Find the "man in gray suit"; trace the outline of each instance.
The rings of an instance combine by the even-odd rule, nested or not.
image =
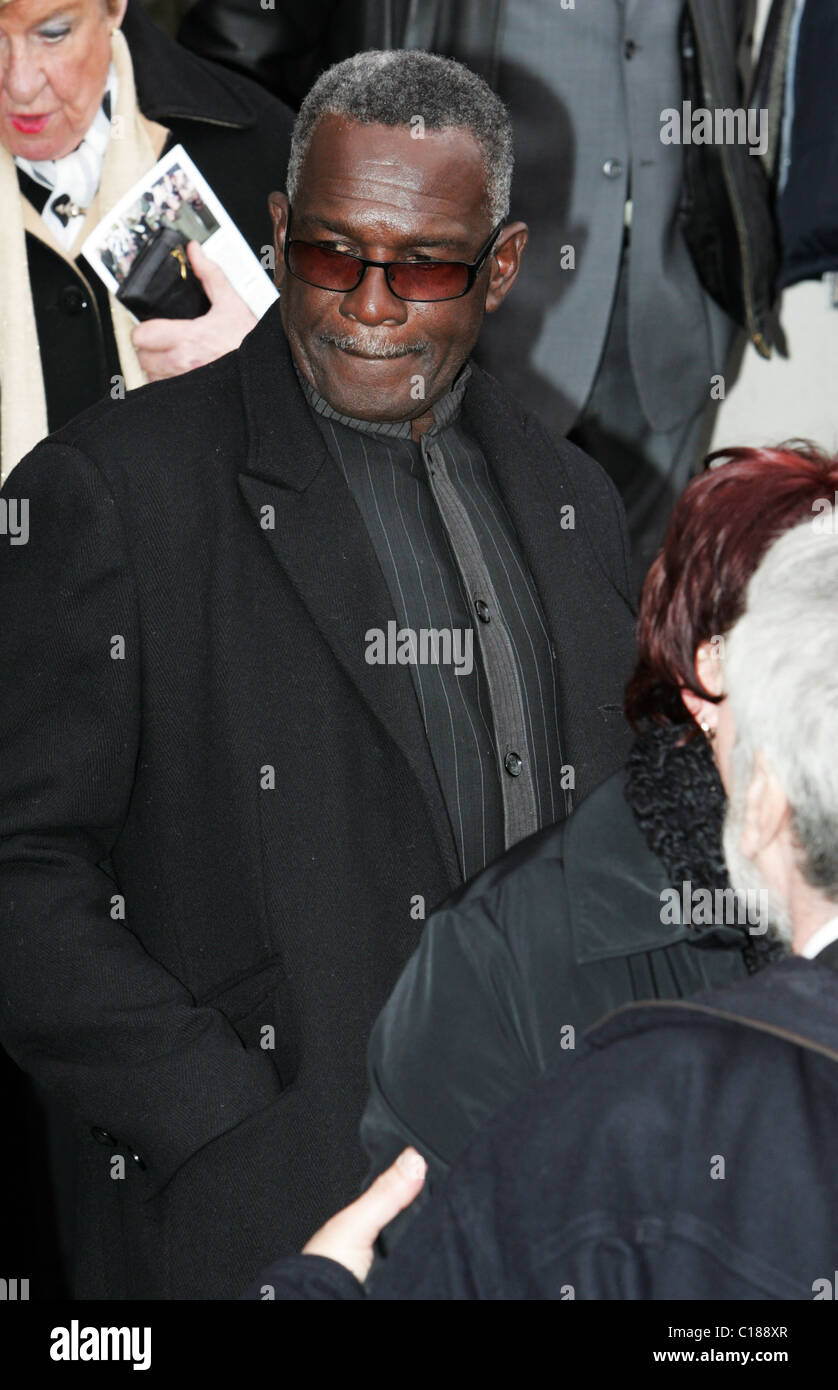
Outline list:
[[[705,407],[725,389],[721,380],[739,318],[760,350],[767,352],[767,330],[756,305],[744,313],[748,297],[767,308],[769,277],[743,291],[742,254],[733,223],[765,253],[772,243],[761,163],[744,149],[695,147],[661,141],[665,109],[681,110],[695,82],[697,104],[712,72],[719,107],[741,105],[735,60],[748,8],[741,3],[684,5],[683,0],[577,0],[572,9],[555,0],[507,0],[494,85],[512,112],[517,144],[516,198],[530,229],[528,274],[521,279],[518,302],[503,324],[492,324],[481,346],[482,361],[558,434],[568,434],[608,469],[624,496],[634,550],[634,578],[638,587],[658,546],[673,503],[687,482],[699,451]],[[700,254],[712,248],[726,264],[712,295],[705,287],[713,275]],[[718,190],[715,206],[697,209],[693,190],[712,199]],[[690,237],[689,220],[697,212],[698,237]],[[728,162],[729,184],[719,161]]]

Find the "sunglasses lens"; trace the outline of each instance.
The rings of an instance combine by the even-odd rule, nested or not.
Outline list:
[[[459,297],[468,287],[468,267],[460,263],[435,261],[411,263],[391,263],[387,268],[388,283],[392,292],[402,299],[429,302]],[[291,273],[313,286],[334,291],[350,291],[360,283],[363,266],[355,257],[292,239],[286,246],[287,264]]]
[[[458,297],[465,292],[468,281],[468,270],[465,265],[453,262],[395,263],[388,268],[388,279],[392,292],[403,299],[429,302]]]
[[[292,274],[317,287],[330,290],[349,291],[359,283],[361,267],[357,259],[342,253],[332,251],[302,242],[292,241],[287,248],[287,265]]]

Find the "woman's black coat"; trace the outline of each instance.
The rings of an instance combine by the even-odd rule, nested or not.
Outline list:
[[[258,257],[272,244],[272,231],[267,195],[284,184],[293,118],[288,108],[251,81],[189,53],[161,31],[145,13],[139,0],[129,0],[122,29],[131,53],[138,103],[143,114],[171,131],[166,149],[182,143]],[[27,232],[27,254],[45,386],[49,428],[53,431],[112,390],[112,378],[120,372],[106,289],[82,257],[77,270],[44,243]],[[48,193],[19,171],[21,189],[40,211]]]
[[[362,1137],[374,1177],[391,1163],[406,1144],[414,1144],[430,1162],[423,1196],[436,1187],[479,1127],[548,1069],[574,1061],[581,1034],[609,1011],[636,1000],[686,997],[705,989],[732,986],[747,976],[742,950],[747,938],[747,925],[690,925],[671,921],[671,880],[661,860],[649,849],[624,794],[625,772],[619,771],[592,793],[567,821],[533,835],[466,885],[428,920],[421,942],[374,1027],[369,1050],[370,1097],[362,1123]],[[422,1197],[388,1228],[382,1247],[389,1250],[422,1203]]]

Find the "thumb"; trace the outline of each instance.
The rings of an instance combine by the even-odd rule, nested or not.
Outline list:
[[[373,1246],[382,1229],[416,1198],[424,1184],[427,1167],[425,1161],[415,1149],[409,1148],[401,1153],[393,1165],[382,1173],[362,1196],[334,1216],[315,1234],[304,1248],[303,1253],[323,1256],[341,1263],[363,1283],[373,1260]]]
[[[358,1220],[354,1227],[354,1234],[360,1239],[374,1243],[381,1231],[407,1206],[415,1199],[424,1184],[428,1165],[418,1151],[411,1147],[404,1150],[392,1165],[382,1173],[347,1211],[358,1210]]]
[[[191,265],[212,304],[230,288],[229,281],[221,268],[204,253],[199,243],[195,240],[191,240],[187,245],[187,254]]]

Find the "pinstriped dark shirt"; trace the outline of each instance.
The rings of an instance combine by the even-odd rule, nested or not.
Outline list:
[[[340,468],[362,516],[389,589],[397,620],[386,632],[368,631],[367,661],[396,661],[409,666],[465,879],[473,875],[518,840],[564,815],[567,807],[562,785],[556,662],[546,621],[511,520],[481,450],[461,425],[460,406],[471,372],[466,364],[450,392],[432,407],[434,423],[418,442],[412,439],[410,421],[380,423],[350,419],[334,410],[298,373],[298,379],[333,460]]]

